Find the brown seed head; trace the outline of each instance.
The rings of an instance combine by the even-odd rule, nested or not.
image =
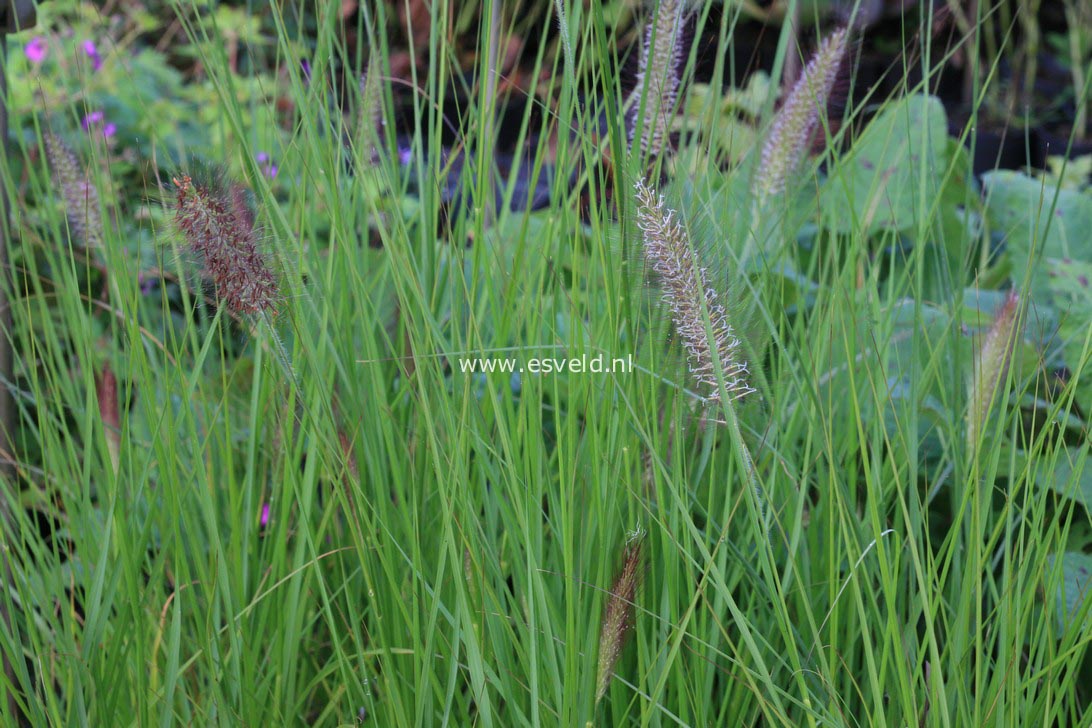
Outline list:
[[[218,297],[236,314],[256,314],[276,311],[277,283],[264,255],[259,251],[252,212],[246,202],[245,189],[236,184],[226,188],[215,182],[195,182],[188,174],[172,180],[177,188],[175,204],[175,220],[193,252],[201,259],[207,272],[215,283]]]

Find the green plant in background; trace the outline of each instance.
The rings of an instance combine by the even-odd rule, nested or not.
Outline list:
[[[1049,174],[990,173],[980,187],[937,99],[907,83],[900,98],[846,113],[843,139],[824,118],[830,73],[816,70],[847,34],[827,30],[815,61],[767,122],[768,80],[719,96],[724,58],[698,93],[683,20],[729,44],[741,9],[666,2],[648,6],[635,115],[626,115],[623,3],[544,2],[526,10],[562,35],[526,36],[520,12],[490,0],[481,6],[362,4],[355,29],[367,48],[347,48],[338,6],[274,5],[250,15],[225,6],[210,16],[189,2],[124,7],[110,26],[83,4],[55,2],[11,48],[13,132],[3,170],[14,198],[13,317],[16,478],[2,493],[13,517],[2,535],[13,575],[0,592],[12,625],[0,625],[18,709],[31,723],[631,725],[907,725],[1079,724],[1089,707],[1089,552],[1092,548],[1088,453],[1089,255],[1082,237],[1089,192],[1077,159]],[[465,367],[479,357],[633,355],[637,369],[598,376]],[[630,288],[632,251],[656,275],[673,341]],[[521,93],[532,99],[515,126],[516,162],[502,159],[493,122]],[[751,133],[749,149],[719,141],[704,115],[727,107]],[[407,117],[394,132],[394,47],[423,46],[405,65]],[[504,48],[522,49],[527,89],[501,83]],[[549,180],[540,211],[513,205],[521,179]],[[674,342],[686,357],[697,393],[671,375]],[[197,159],[218,159],[219,182],[191,172]],[[810,160],[812,132],[824,141],[820,160]],[[159,48],[143,35],[175,34]]]
[[[708,139],[713,159],[739,165],[748,156],[756,143],[759,135],[758,122],[770,93],[770,78],[764,71],[757,71],[748,78],[744,88],[729,88],[723,95],[707,84],[694,84],[687,95],[688,105],[681,113],[678,123],[683,131],[704,135]]]
[[[1092,291],[1089,287],[1088,267],[1092,262],[1092,248],[1085,232],[1092,223],[1092,189],[1078,171],[1089,162],[1078,159],[1072,163],[1076,176],[1071,180],[1062,172],[1068,165],[1054,164],[1059,173],[1036,178],[1020,172],[996,171],[983,176],[986,189],[986,219],[996,233],[1003,237],[1011,267],[1010,276],[1014,285],[1028,288],[1038,333],[1048,342],[1045,353],[1051,366],[1079,370],[1087,358],[1087,322],[1092,314]],[[1092,412],[1092,390],[1088,381],[1076,384],[1074,395],[1082,413]]]
[[[1089,88],[1092,78],[1087,70],[1092,64],[1092,5],[1078,0],[1063,0],[1068,28],[1068,32],[1065,39],[1063,57],[1068,59],[1076,110],[1076,116],[1073,123],[1074,135],[1077,139],[1088,139],[1090,135],[1089,121],[1092,104]]]

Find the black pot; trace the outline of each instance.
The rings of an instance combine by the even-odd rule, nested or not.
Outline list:
[[[966,136],[965,145],[972,150],[973,158],[972,166],[975,177],[980,177],[983,173],[996,169],[1006,169],[1019,170],[1029,167],[1044,168],[1046,159],[1045,149],[1040,132],[1036,129],[1027,130],[1014,128],[1001,131],[979,130]],[[957,124],[950,124],[949,132],[957,136],[962,133],[963,127]]]

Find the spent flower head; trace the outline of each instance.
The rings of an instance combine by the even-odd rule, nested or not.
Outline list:
[[[689,370],[698,382],[704,386],[706,402],[714,403],[720,400],[720,393],[715,360],[719,360],[725,390],[731,399],[737,399],[753,391],[747,382],[747,365],[739,356],[740,341],[735,335],[717,290],[710,285],[707,271],[699,265],[686,230],[674,211],[666,207],[663,196],[655,193],[641,179],[636,183],[637,223],[643,234],[643,248],[646,261],[661,280],[663,288],[662,297],[668,307],[675,330],[688,354]]]
[[[221,177],[209,174],[199,181],[185,174],[175,178],[176,196],[174,204],[175,222],[192,250],[202,261],[206,270],[215,283],[218,297],[236,314],[254,314],[274,312],[278,293],[277,282],[265,256],[259,249],[259,241],[254,225],[254,214],[250,207],[247,190],[239,184],[225,182]]]
[[[840,28],[823,40],[790,92],[775,118],[762,152],[756,179],[756,194],[760,201],[784,192],[792,175],[807,154],[812,137],[826,109],[846,51],[848,36],[848,28]]]

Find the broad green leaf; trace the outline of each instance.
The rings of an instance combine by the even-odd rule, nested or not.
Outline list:
[[[847,155],[835,164],[822,190],[823,218],[829,228],[845,233],[861,229],[872,232],[883,229],[908,230],[929,217],[945,178],[948,160],[948,144],[946,119],[942,104],[934,97],[920,95],[908,97],[892,105],[872,121]]]
[[[1084,607],[1084,603],[1092,592],[1092,555],[1075,552],[1067,552],[1061,555],[1062,569],[1062,581],[1057,596],[1056,605],[1058,618],[1063,625],[1068,627]],[[1092,623],[1092,618],[1087,613],[1084,620],[1085,628]],[[1051,564],[1060,557],[1056,555],[1050,558]]]
[[[1073,374],[1080,374],[1077,384],[1078,390],[1076,396],[1083,411],[1087,413],[1092,407],[1092,370],[1086,365],[1090,353],[1086,350],[1092,318],[1092,264],[1089,260],[1059,259],[1049,258],[1044,261],[1048,280],[1055,308],[1058,312],[1058,341],[1061,345],[1065,364]]]
[[[1042,473],[1039,482],[1064,496],[1072,498],[1081,503],[1088,509],[1092,509],[1092,467],[1088,467],[1087,458],[1088,452],[1086,448],[1066,448],[1058,457],[1049,473]]]
[[[984,176],[988,196],[986,205],[988,222],[1005,235],[1013,285],[1021,288],[1027,281],[1030,294],[1029,324],[1044,327],[1045,338],[1060,348],[1062,361],[1055,361],[1055,365],[1065,364],[1073,375],[1079,375],[1077,401],[1086,412],[1092,405],[1092,377],[1079,372],[1087,357],[1085,346],[1092,317],[1092,238],[1092,191],[1054,187],[1058,182],[1042,181],[1017,172],[995,171]]]
[[[1047,267],[1036,264],[1041,258],[1066,259],[1092,261],[1092,238],[1088,233],[1092,228],[1092,193],[1068,189],[1057,190],[1043,182],[1011,170],[999,170],[984,174],[983,179],[987,194],[986,209],[988,222],[1005,235],[1008,253],[1011,259],[1013,283],[1021,288],[1026,276],[1030,278],[1032,296],[1044,302],[1048,302],[1052,288]]]
[[[1087,188],[1092,180],[1092,154],[1087,154],[1082,156],[1071,158],[1061,155],[1054,155],[1047,158],[1047,171],[1041,174],[1050,183],[1060,184],[1063,189],[1070,189],[1079,190]]]

